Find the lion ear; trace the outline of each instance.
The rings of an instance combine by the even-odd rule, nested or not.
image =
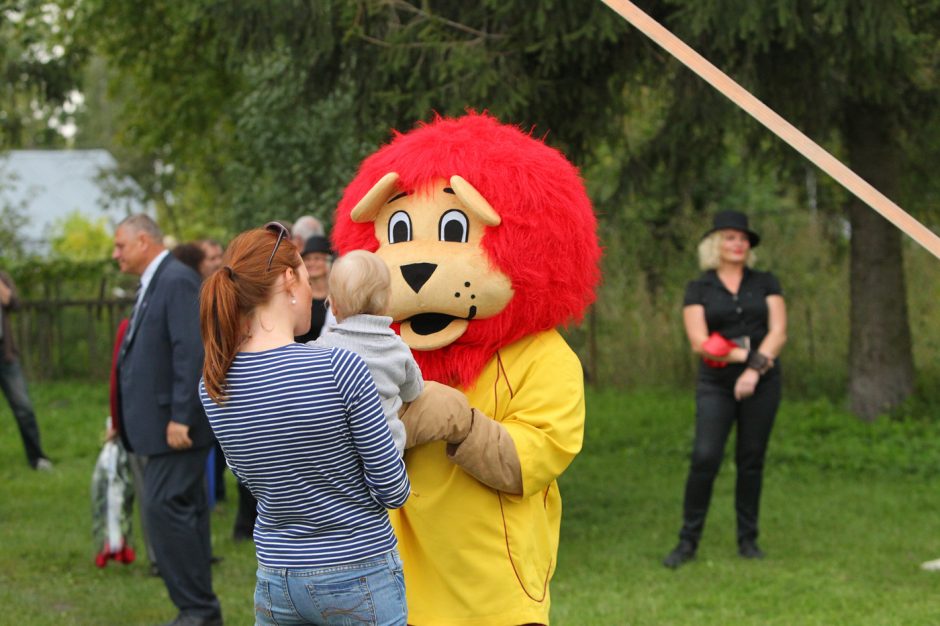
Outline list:
[[[467,181],[458,175],[454,175],[450,179],[451,188],[454,190],[455,194],[465,206],[477,215],[483,223],[489,226],[498,226],[501,222],[501,218],[486,199]]]
[[[400,176],[394,172],[389,172],[382,177],[353,208],[350,214],[351,221],[358,223],[364,223],[374,221],[381,208],[389,198],[395,190]]]

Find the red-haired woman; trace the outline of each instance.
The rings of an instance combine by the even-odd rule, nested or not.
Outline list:
[[[406,624],[407,615],[402,568],[386,509],[402,507],[411,489],[402,460],[393,443],[372,378],[362,359],[351,352],[296,343],[293,337],[309,330],[312,294],[304,264],[286,229],[275,222],[262,229],[249,230],[236,238],[225,253],[224,266],[205,281],[201,295],[201,327],[206,355],[200,394],[211,425],[234,474],[248,487],[259,503],[254,535],[258,565],[255,601],[257,624],[327,623],[336,614],[373,624]]]
[[[732,427],[737,426],[735,460],[737,473],[735,496],[738,550],[742,558],[762,558],[764,554],[757,544],[759,507],[765,454],[781,395],[780,368],[774,364],[786,341],[786,309],[779,282],[771,273],[748,269],[754,261],[752,250],[761,240],[749,227],[747,216],[737,211],[722,211],[715,216],[712,227],[703,237],[698,249],[702,275],[687,285],[683,313],[685,328],[693,352],[702,357],[696,389],[696,419],[695,436],[684,498],[683,521],[678,544],[664,560],[664,566],[675,568],[694,558],[703,529],[715,479],[722,461],[725,443]]]

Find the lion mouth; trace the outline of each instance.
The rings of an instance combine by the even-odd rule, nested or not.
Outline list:
[[[457,317],[439,313],[427,313],[413,316],[408,320],[414,333],[424,336],[431,335],[441,331],[449,325]]]
[[[455,316],[441,313],[426,313],[413,316],[406,321],[410,323],[411,330],[416,334],[422,336],[426,336],[435,334],[445,329],[455,320],[461,319],[468,321],[472,320],[476,314],[476,307],[471,305],[467,318],[459,318]]]

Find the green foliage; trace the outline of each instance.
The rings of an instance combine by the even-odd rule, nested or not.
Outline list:
[[[26,224],[27,219],[23,200],[18,204],[11,203],[3,193],[8,187],[12,177],[6,170],[4,161],[0,159],[0,194],[3,194],[0,203],[0,255],[8,259],[18,259],[24,256],[24,246],[18,234],[21,227]]]
[[[65,141],[56,129],[69,121],[75,105],[70,99],[73,91],[77,89],[85,50],[74,43],[72,23],[75,2],[71,0],[48,2],[41,0],[16,0],[0,4],[0,149],[41,146],[49,147],[62,145]]]
[[[791,339],[783,358],[791,391],[839,398],[845,386],[849,320],[847,250],[842,209],[848,196],[751,119],[598,2],[578,0],[458,2],[454,0],[280,0],[275,3],[149,0],[83,0],[75,10],[66,58],[94,53],[84,78],[88,100],[78,141],[105,142],[158,208],[161,224],[181,240],[209,234],[221,239],[272,218],[291,219],[307,212],[326,219],[362,157],[387,138],[390,127],[405,130],[435,114],[457,115],[469,107],[489,110],[507,122],[518,123],[564,151],[582,168],[598,210],[605,253],[604,282],[596,309],[597,381],[623,385],[686,384],[694,372],[677,313],[685,283],[697,273],[693,248],[712,211],[723,208],[746,209],[765,235],[761,267],[779,273],[791,311]],[[899,193],[904,204],[930,223],[940,188],[931,168],[940,155],[938,0],[885,3],[860,0],[669,0],[641,6],[836,155],[846,158],[845,121],[858,104],[879,106],[892,140],[903,146]],[[916,356],[927,381],[938,348],[925,289],[909,294]],[[583,328],[569,333],[580,355],[588,355],[590,337]],[[934,276],[931,263],[920,261],[922,276]]]
[[[113,240],[108,230],[106,217],[92,220],[76,211],[58,220],[53,226],[53,231],[50,237],[52,253],[54,257],[80,262],[85,261],[99,262],[104,259],[108,259],[113,246]]]
[[[276,8],[194,0],[187,2],[108,2],[93,0],[80,4],[78,41],[107,59],[109,78],[122,104],[119,130],[113,135],[124,162],[136,164],[124,170],[141,183],[176,232],[194,221],[205,227],[224,222],[231,233],[273,217],[293,219],[308,212],[326,218],[362,156],[386,138],[390,128],[406,129],[435,113],[459,114],[467,108],[489,109],[506,120],[533,126],[576,156],[589,154],[592,134],[605,131],[604,111],[618,103],[609,97],[620,90],[612,73],[625,41],[617,17],[599,3],[560,2],[534,6],[524,3],[413,2],[376,0],[305,2],[283,0]]]
[[[14,262],[5,261],[2,267],[12,275],[22,299],[50,299],[87,298],[112,295],[103,285],[108,284],[128,285],[135,280],[120,273],[111,259],[101,259],[97,260],[75,260],[68,258],[55,258],[49,259],[27,258]]]

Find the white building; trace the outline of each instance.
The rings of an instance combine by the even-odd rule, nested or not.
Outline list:
[[[27,219],[19,233],[25,246],[39,252],[46,248],[50,231],[55,223],[76,211],[93,222],[104,216],[112,226],[129,214],[144,212],[154,216],[154,208],[141,203],[139,189],[133,181],[127,178],[119,180],[107,175],[117,167],[116,161],[106,149],[87,150],[15,150],[0,154],[0,207],[10,207],[21,212]]]

